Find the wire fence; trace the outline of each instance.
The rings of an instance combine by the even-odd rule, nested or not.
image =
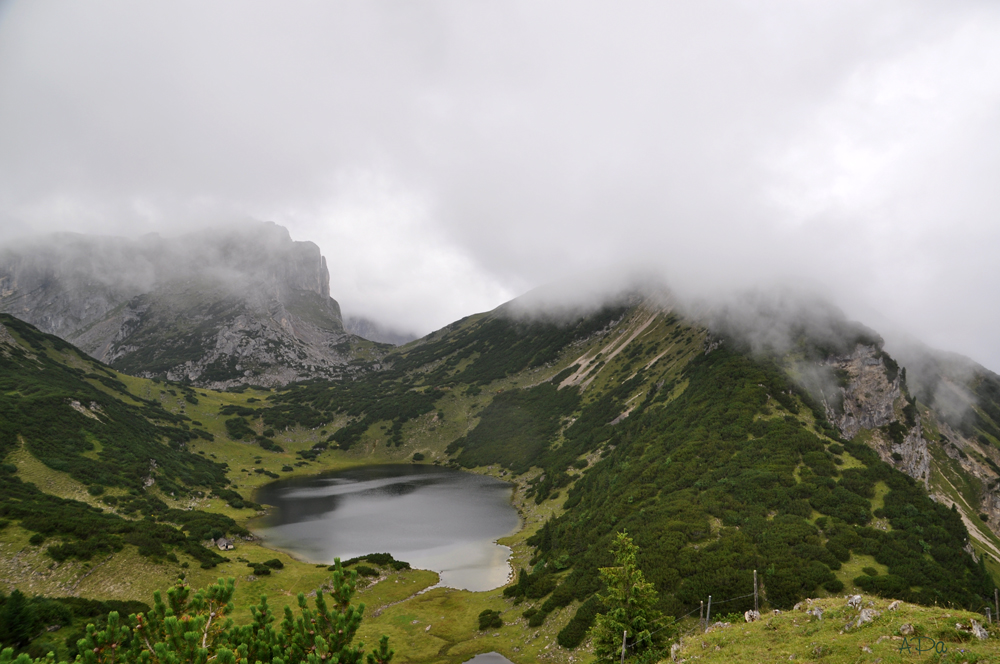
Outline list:
[[[654,631],[636,640],[633,643],[624,645],[624,650],[632,650],[640,646],[647,641],[651,641],[653,636],[661,632],[670,628],[677,623],[694,614],[702,611],[703,607],[699,606],[686,614],[675,618],[673,620]],[[720,600],[711,599],[710,606],[719,605],[752,597],[756,594],[753,592],[747,594]],[[688,631],[685,635],[692,633],[698,629],[703,629],[700,623],[699,626]],[[616,660],[620,658],[613,656],[609,656],[609,660]]]

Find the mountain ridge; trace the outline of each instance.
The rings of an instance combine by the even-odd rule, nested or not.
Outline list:
[[[247,224],[166,239],[151,234],[134,240],[63,234],[0,250],[0,311],[11,313],[76,344],[96,358],[134,374],[223,389],[250,382],[273,387],[316,375],[335,380],[362,370],[357,360],[375,361],[384,353],[384,348],[345,331],[339,305],[330,295],[327,262],[313,242],[293,242],[287,230],[272,223]]]
[[[685,307],[666,290],[627,289],[590,305],[561,309],[515,302],[468,317],[399,348],[388,348],[346,380],[308,379],[267,390],[222,393],[119,377],[133,394],[193,420],[178,419],[182,450],[233,461],[226,477],[244,493],[228,497],[227,513],[248,520],[245,490],[284,472],[309,472],[361,463],[414,461],[454,465],[515,480],[519,502],[550,518],[528,522],[512,543],[517,580],[504,590],[507,609],[523,612],[529,626],[558,634],[561,657],[586,646],[586,630],[599,608],[597,569],[609,563],[607,544],[612,534],[626,528],[641,547],[640,566],[661,595],[660,609],[677,616],[695,608],[700,597],[741,597],[757,569],[766,605],[784,609],[807,597],[832,597],[847,589],[915,602],[969,607],[992,595],[993,579],[1000,578],[997,495],[1000,484],[1000,440],[995,432],[1000,381],[986,369],[930,361],[910,379],[906,365],[886,352],[881,336],[827,305],[764,297],[743,297],[744,306],[713,317],[717,309]],[[92,428],[91,417],[63,398],[56,406]],[[935,380],[967,401],[956,411]],[[205,501],[177,483],[191,506]],[[116,373],[78,369],[112,380]],[[74,399],[90,415],[89,397]],[[747,609],[745,597],[727,608]]]

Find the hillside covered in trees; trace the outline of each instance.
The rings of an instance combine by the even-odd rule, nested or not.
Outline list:
[[[656,591],[660,611],[673,617],[688,614],[705,599],[747,596],[756,569],[765,607],[787,609],[803,599],[860,590],[886,598],[976,610],[993,594],[1000,550],[991,498],[1000,483],[1000,447],[993,394],[1000,381],[986,370],[958,374],[951,364],[924,363],[911,388],[905,366],[886,353],[879,335],[834,313],[814,320],[768,312],[782,331],[782,344],[760,344],[736,318],[684,315],[668,298],[639,292],[558,317],[526,314],[510,307],[468,318],[397,349],[354,380],[299,382],[278,390],[243,386],[226,393],[126,377],[12,317],[3,317],[0,449],[7,460],[0,473],[5,533],[24,533],[54,561],[134,554],[169,568],[191,559],[204,568],[234,563],[202,545],[223,535],[248,537],[255,487],[284,473],[305,474],[349,464],[405,461],[457,466],[513,480],[525,512],[549,515],[542,523],[528,518],[514,555],[515,580],[503,590],[505,611],[528,629],[555,630],[562,653],[587,646],[587,632],[599,610],[600,568],[608,565],[612,538],[625,529],[640,547],[639,566]],[[41,466],[86,488],[86,500],[50,494],[26,478],[30,464],[8,462],[15,457]],[[943,407],[942,383],[967,399],[967,408]],[[753,600],[743,597],[726,605],[727,612],[745,611]]]

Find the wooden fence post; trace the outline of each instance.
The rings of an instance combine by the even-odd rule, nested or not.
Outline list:
[[[758,589],[757,574],[757,570],[754,570],[753,574],[754,576],[754,586],[753,590],[754,600],[754,611],[759,614],[758,601]]]

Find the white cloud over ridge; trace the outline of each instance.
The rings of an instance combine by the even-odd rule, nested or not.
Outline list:
[[[294,238],[317,241],[331,264],[331,290],[346,311],[423,333],[562,276],[628,264],[657,268],[682,290],[701,292],[760,284],[811,281],[857,318],[880,330],[893,326],[1000,370],[1000,347],[991,331],[1000,328],[1000,186],[1000,7],[986,2],[467,3],[301,2],[134,3],[109,1],[76,4],[34,0],[0,4],[0,240],[31,232],[73,230],[125,234],[186,229],[233,218],[264,218],[288,226]]]

